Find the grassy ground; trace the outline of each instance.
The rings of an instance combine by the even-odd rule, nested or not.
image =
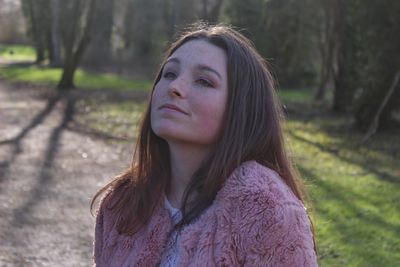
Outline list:
[[[286,137],[293,157],[308,186],[314,209],[313,215],[315,219],[317,244],[319,251],[320,266],[399,266],[400,259],[400,129],[393,129],[375,136],[365,144],[357,144],[363,135],[353,129],[351,119],[344,116],[334,115],[320,108],[315,108],[310,105],[312,94],[308,89],[300,91],[281,91],[279,94],[287,108]],[[105,102],[100,104],[95,101],[83,101],[78,104],[80,109],[85,111],[83,116],[77,118],[77,122],[85,125],[96,131],[127,139],[134,138],[139,121],[145,106],[144,102]],[[55,70],[31,67],[29,81],[42,82],[40,77],[54,77],[59,74],[50,73]],[[97,87],[101,87],[102,83],[107,84],[107,88],[122,88],[118,77],[110,79],[108,85],[105,76],[98,75],[86,81],[98,79]],[[16,70],[0,69],[0,75],[12,79],[22,79],[26,76]],[[45,75],[40,71],[50,71]]]
[[[287,138],[298,168],[305,179],[314,205],[314,213],[321,266],[399,266],[400,258],[400,129],[396,129],[374,136],[372,140],[362,145],[358,143],[363,135],[352,128],[351,119],[323,112],[315,116],[316,111],[305,105],[302,110],[290,114],[286,126]],[[281,96],[288,107],[299,105],[293,98],[289,91]],[[307,90],[302,98],[307,98]]]
[[[35,59],[35,53],[34,49],[30,46],[24,45],[8,45],[0,44],[0,57],[1,57],[8,60],[19,61],[34,61]]]
[[[39,84],[56,86],[61,77],[62,73],[62,68],[52,68],[40,66],[33,64],[35,57],[34,51],[31,46],[13,45],[0,45],[0,58],[21,63],[0,66],[0,77],[10,80],[15,81],[31,82]],[[147,80],[133,80],[113,74],[99,74],[91,73],[82,69],[78,69],[76,72],[74,81],[76,86],[80,88],[97,89],[133,90],[148,90],[151,88],[152,82]]]
[[[79,68],[76,72],[74,81],[76,86],[80,88],[96,89],[100,89],[133,90],[148,90],[151,86],[151,81],[141,80],[143,81],[132,80],[118,76],[114,74],[96,74],[90,73]],[[33,65],[29,66],[21,65],[12,65],[5,67],[0,67],[0,76],[9,80],[18,81],[30,82],[47,85],[57,85],[63,71],[59,68],[50,68]]]

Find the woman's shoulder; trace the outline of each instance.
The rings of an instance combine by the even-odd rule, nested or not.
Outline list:
[[[129,187],[128,180],[119,178],[117,182],[115,182],[116,180],[109,184],[100,191],[99,196],[95,199],[98,199],[97,203],[98,203],[97,215],[101,215],[104,217],[116,217],[116,206],[123,198],[126,193],[125,189]]]
[[[231,173],[220,192],[218,197],[223,201],[224,198],[230,199],[230,201],[234,200],[235,198],[243,204],[247,204],[251,205],[255,204],[259,201],[265,202],[268,206],[288,204],[303,207],[303,205],[284,181],[277,172],[255,161],[248,161],[243,163]]]
[[[112,188],[108,188],[98,196],[99,201],[98,199],[98,206],[97,204],[98,210],[97,208],[97,213],[103,212],[109,208],[114,191]]]
[[[231,225],[239,244],[239,250],[245,257],[249,266],[259,266],[263,262],[269,262],[269,266],[316,266],[316,258],[313,246],[313,242],[310,222],[303,204],[275,171],[254,161],[244,163],[233,172],[226,182],[218,197],[220,209],[225,212],[219,212],[230,218]]]
[[[96,214],[96,225],[101,223],[102,227],[103,228],[107,228],[105,229],[110,230],[115,221],[116,217],[112,209],[112,204],[115,199],[114,193],[114,189],[107,189],[107,190],[103,192],[99,198]]]

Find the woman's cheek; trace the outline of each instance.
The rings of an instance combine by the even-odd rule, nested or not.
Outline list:
[[[206,138],[210,142],[214,142],[220,130],[220,129],[222,122],[222,113],[219,108],[213,109],[209,107],[207,107],[202,110],[202,114],[204,114],[199,122],[198,129],[200,134],[200,138],[202,136]]]

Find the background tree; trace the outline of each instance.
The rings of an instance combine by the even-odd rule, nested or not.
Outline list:
[[[162,28],[162,0],[132,0],[128,2],[124,19],[124,46],[127,63],[137,74],[144,75],[150,75],[154,70],[157,61],[161,51],[161,48],[165,42],[165,37]]]
[[[247,30],[245,34],[253,40],[257,48],[263,56],[269,60],[281,86],[286,87],[296,88],[313,84],[317,74],[317,55],[316,50],[319,30],[317,26],[320,18],[319,10],[315,8],[317,1],[311,0],[255,0],[247,1],[231,0],[227,5],[226,11],[228,21],[234,25]]]
[[[360,129],[365,129],[370,124],[392,83],[396,73],[400,67],[400,39],[397,34],[400,30],[400,19],[398,15],[400,11],[400,4],[390,1],[377,1],[362,2],[355,0],[349,1],[337,1],[335,5],[340,4],[337,14],[336,35],[335,46],[339,47],[337,55],[337,72],[334,79],[333,110],[339,112],[349,112],[354,116],[356,126]],[[394,110],[398,109],[400,100],[399,90],[395,89],[380,115],[381,126],[385,126],[391,119]],[[329,69],[331,64],[328,60],[322,62],[328,66],[322,67]]]
[[[28,28],[33,41],[36,53],[36,62],[40,63],[45,60],[46,56],[46,51],[49,52],[48,48],[51,43],[51,19],[50,0],[22,0],[22,6],[23,12],[28,22],[29,27]],[[47,57],[49,54],[47,52]]]
[[[184,26],[190,24],[194,22],[198,19],[198,12],[197,10],[198,6],[196,5],[197,1],[191,0],[165,0],[163,4],[164,16],[164,22],[166,26],[165,30],[168,40],[173,39],[174,35]]]
[[[359,4],[356,15],[358,19],[359,30],[356,33],[360,49],[358,61],[359,65],[357,79],[360,85],[357,91],[355,102],[354,114],[356,119],[356,124],[359,128],[364,129],[368,126],[378,109],[395,77],[396,73],[400,68],[400,37],[398,33],[400,32],[400,2],[396,1],[385,0],[379,1],[368,0]],[[383,110],[380,117],[380,126],[385,126],[391,119],[394,111],[400,107],[400,90],[396,87],[392,96]]]
[[[322,3],[323,18],[322,29],[320,36],[320,52],[321,58],[320,79],[314,98],[315,101],[321,101],[324,99],[325,95],[328,90],[335,91],[335,81],[339,70],[338,57],[340,52],[341,44],[343,17],[344,10],[343,9],[343,0],[324,0]]]
[[[58,84],[58,89],[69,89],[74,87],[73,77],[79,62],[92,37],[93,24],[96,22],[96,8],[97,0],[71,0],[62,2],[64,11],[62,17],[63,24],[61,24],[62,32],[62,38],[64,50],[65,51],[63,72],[60,80]]]
[[[114,16],[114,0],[97,0],[96,9],[94,12],[96,15],[96,20],[93,25],[92,32],[92,39],[88,46],[87,50],[82,61],[86,65],[92,68],[104,68],[111,63],[112,59],[112,45],[113,39],[112,32],[113,34]]]
[[[59,24],[60,20],[60,0],[22,0],[21,3],[23,13],[27,21],[28,31],[33,41],[36,53],[36,62],[41,63],[48,59],[51,66],[62,66],[61,57]]]
[[[60,0],[52,0],[51,3],[51,38],[50,59],[50,65],[54,67],[58,67],[62,66],[61,53],[60,32],[60,20],[61,8],[61,4]]]
[[[335,23],[335,43],[336,41],[335,64],[336,68],[333,75],[334,81],[333,92],[332,109],[336,112],[351,112],[354,101],[354,95],[356,90],[360,85],[357,79],[359,64],[358,60],[360,51],[359,47],[360,43],[356,34],[358,28],[355,15],[359,7],[355,1],[341,1],[335,5],[337,9]],[[324,60],[321,68],[328,69],[330,64]],[[329,65],[324,67],[324,64]]]
[[[221,12],[223,3],[223,0],[213,0],[215,1],[209,0],[202,0],[201,2],[200,15],[200,19],[204,21],[206,21],[213,24],[217,23],[220,19]]]
[[[201,20],[212,23],[225,22],[242,29],[243,33],[253,41],[258,50],[269,62],[281,88],[293,88],[312,87],[316,89],[314,97],[316,101],[321,102],[329,91],[332,96],[330,105],[335,112],[346,112],[354,117],[356,125],[361,129],[365,129],[380,106],[400,64],[399,54],[400,40],[398,36],[400,23],[399,19],[400,3],[388,0],[377,1],[371,0],[247,0],[204,0],[200,1],[188,0],[80,0],[61,1],[57,0],[21,0],[37,55],[37,61],[42,62],[47,58],[51,61],[64,61],[64,68],[62,78],[59,84],[59,88],[73,88],[73,75],[87,47],[90,48],[84,59],[84,66],[89,68],[108,69],[114,64],[119,73],[128,73],[143,77],[152,77],[163,48],[185,26],[196,21]],[[391,120],[395,111],[399,109],[399,91],[396,86],[381,113],[382,127]],[[90,39],[95,41],[90,47]]]

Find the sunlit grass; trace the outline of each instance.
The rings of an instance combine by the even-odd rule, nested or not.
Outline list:
[[[133,80],[113,74],[95,74],[79,69],[75,72],[75,85],[80,88],[99,89],[145,90],[149,90],[151,87],[151,81],[145,80]],[[30,66],[18,66],[0,67],[0,76],[9,80],[16,81],[21,81],[39,84],[51,85],[56,86],[61,77],[62,73],[62,68],[53,68],[41,67],[34,65]]]
[[[133,80],[129,79],[113,74],[91,74],[82,70],[78,70],[75,77],[75,80],[78,87],[89,88],[99,88],[116,89],[139,90],[148,90],[151,88],[152,82],[148,80]]]
[[[296,163],[307,184],[313,202],[316,225],[317,243],[319,248],[320,266],[398,266],[400,259],[400,131],[396,130],[378,134],[365,144],[359,143],[363,135],[352,128],[350,119],[340,116],[326,115],[303,118],[301,114],[291,117],[285,124],[286,136]],[[305,105],[303,109],[310,109]],[[294,104],[289,101],[287,105]]]
[[[109,73],[97,74],[90,73],[81,69],[78,69],[75,74],[74,81],[76,86],[81,88],[98,89],[146,90],[150,90],[152,82],[147,80],[135,80]],[[8,80],[55,86],[60,80],[62,73],[62,68],[49,68],[31,64],[20,65],[15,64],[12,65],[0,67],[0,76]],[[35,59],[35,51],[31,46],[23,45],[0,45],[0,57],[7,60],[16,61],[33,62]]]
[[[280,97],[283,102],[294,102],[294,101],[298,103],[307,103],[311,102],[313,95],[313,91],[310,89],[302,89],[298,90],[290,89],[281,89],[277,91],[279,97]]]
[[[0,67],[0,76],[9,80],[14,81],[19,81],[28,82],[36,84],[41,84],[56,85],[61,76],[61,69],[55,68],[43,68],[36,66],[11,66],[7,67]]]
[[[35,59],[35,52],[32,46],[24,45],[8,45],[0,44],[0,57],[1,57],[8,60],[19,61],[34,61]]]
[[[283,101],[281,102],[293,104],[297,106],[300,105],[309,105],[311,104],[316,107],[326,106],[329,107],[332,102],[333,96],[333,94],[332,89],[325,93],[325,95],[323,99],[319,101],[314,101],[314,96],[316,92],[314,88],[289,89],[283,89],[285,88],[281,89],[278,89],[277,91],[279,98]]]

